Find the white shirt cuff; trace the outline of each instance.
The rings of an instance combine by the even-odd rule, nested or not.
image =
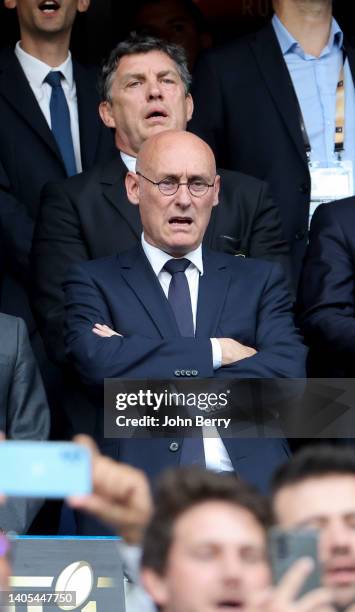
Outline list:
[[[211,338],[212,350],[213,364],[213,368],[214,370],[219,369],[222,365],[222,349],[220,344],[217,338]]]

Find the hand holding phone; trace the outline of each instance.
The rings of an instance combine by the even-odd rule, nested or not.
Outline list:
[[[308,558],[312,560],[313,564],[313,568],[304,581],[303,586],[300,585],[300,589],[298,595],[300,597],[311,591],[320,587],[321,583],[321,567],[318,558],[318,531],[314,529],[283,530],[277,527],[273,527],[269,533],[269,554],[274,584],[278,584],[284,575],[299,559]]]

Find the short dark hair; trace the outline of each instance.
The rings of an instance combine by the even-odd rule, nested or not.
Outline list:
[[[271,515],[267,501],[251,486],[241,481],[232,473],[219,474],[196,467],[185,467],[166,471],[159,481],[155,499],[155,508],[153,516],[146,530],[143,547],[142,566],[151,568],[161,576],[164,572],[169,552],[172,543],[174,526],[177,520],[184,512],[201,503],[212,501],[220,501],[229,503],[249,511],[262,528],[266,529],[271,523]]]
[[[271,492],[273,497],[284,487],[294,485],[311,478],[319,478],[331,475],[351,475],[355,477],[355,448],[350,446],[338,446],[330,444],[321,444],[306,446],[300,450],[292,457],[290,461],[280,467],[275,473],[272,481]]]
[[[117,68],[120,61],[124,56],[136,54],[144,54],[153,51],[159,51],[168,55],[175,64],[184,85],[186,96],[189,92],[191,81],[191,76],[187,64],[187,59],[185,51],[181,46],[173,44],[152,36],[143,36],[133,32],[129,37],[119,43],[112,51],[108,59],[103,66],[99,83],[101,99],[107,101],[111,102],[111,90]]]

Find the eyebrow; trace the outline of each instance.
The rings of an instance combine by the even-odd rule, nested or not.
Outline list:
[[[123,82],[127,82],[132,79],[145,79],[146,77],[145,73],[141,73],[137,72],[139,73],[129,73],[123,76]],[[162,71],[158,72],[156,76],[159,78],[170,75],[173,76],[179,76],[177,71],[175,71],[172,69]]]
[[[317,515],[313,515],[302,521],[298,522],[295,528],[307,526],[310,522],[321,520],[328,520],[332,517],[326,514],[315,514]],[[341,517],[345,519],[354,518],[355,516],[355,511],[350,510],[347,512],[341,513]]]

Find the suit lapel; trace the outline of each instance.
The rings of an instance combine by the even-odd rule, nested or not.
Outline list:
[[[136,245],[138,246],[120,256],[121,274],[141,303],[154,323],[162,338],[174,336],[180,336],[173,312],[160,284],[145,255],[141,245]]]
[[[271,23],[270,23],[252,38],[250,44],[260,71],[276,107],[281,115],[287,130],[296,148],[305,164],[307,164],[306,154],[299,122],[299,113],[296,96],[290,75]]]
[[[196,321],[196,337],[214,337],[220,319],[230,282],[230,271],[226,261],[226,256],[221,254],[204,249],[203,254],[204,273],[199,280],[199,286],[198,301]]]
[[[14,109],[26,122],[42,139],[56,156],[64,167],[61,156],[54,138],[22,69],[13,51],[8,50],[1,55],[0,64],[0,93]]]
[[[94,80],[90,72],[81,66],[77,62],[73,61],[73,73],[76,86],[79,124],[82,165],[84,170],[89,168],[94,164],[95,158],[101,126],[101,120],[98,113],[98,95],[94,85]]]
[[[140,219],[138,206],[132,205],[129,201],[127,197],[124,180],[127,170],[119,154],[105,166],[102,174],[101,181],[104,196],[126,221],[139,240],[142,232],[142,227]]]

